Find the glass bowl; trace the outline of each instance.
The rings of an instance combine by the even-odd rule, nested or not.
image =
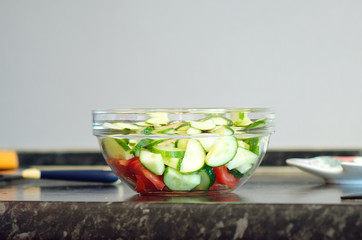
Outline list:
[[[137,192],[143,194],[176,195],[194,195],[227,192],[234,190],[246,182],[260,164],[266,152],[270,136],[274,130],[274,112],[267,108],[236,108],[212,109],[206,108],[202,109],[125,109],[93,110],[93,133],[98,139],[101,150],[107,163],[118,177],[131,188]]]

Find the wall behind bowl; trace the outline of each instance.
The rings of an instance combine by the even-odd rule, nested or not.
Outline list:
[[[64,149],[97,149],[97,142],[91,131],[91,110],[101,108],[166,107],[273,107],[277,113],[276,131],[271,140],[270,147],[279,149],[328,148],[362,148],[362,44],[362,1],[313,0],[297,1],[280,0],[270,1],[205,1],[147,1],[115,0],[103,1],[85,0],[47,1],[43,0],[21,1],[0,0],[0,149],[8,148],[33,150]]]

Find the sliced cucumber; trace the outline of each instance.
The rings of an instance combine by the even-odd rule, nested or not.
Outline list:
[[[215,142],[218,137],[204,137],[202,138],[197,138],[197,139],[201,144],[206,152],[208,152],[212,146]]]
[[[190,123],[191,127],[201,130],[210,130],[215,128],[216,126],[216,125],[213,120],[209,119],[205,120],[197,121],[190,121]]]
[[[212,131],[212,133],[215,133],[219,135],[226,136],[230,136],[234,134],[234,132],[230,127],[223,125],[221,126],[219,126]]]
[[[181,169],[180,168],[181,162],[182,160],[179,158],[163,158],[164,164],[177,170]]]
[[[152,152],[161,154],[163,157],[174,158],[183,158],[185,153],[185,150],[178,148],[177,148],[170,146],[165,146],[155,145],[157,146],[153,146],[150,148]]]
[[[206,156],[205,160],[206,164],[212,167],[216,167],[224,165],[233,159],[237,151],[238,146],[236,138],[232,136],[222,136],[217,139]]]
[[[129,140],[127,139],[112,138],[124,149],[124,150],[128,152],[132,150],[131,149],[128,144],[129,144]]]
[[[200,175],[196,173],[192,174],[184,174],[170,167],[167,167],[165,171],[163,176],[163,180],[165,184],[170,190],[179,191],[189,191],[193,189],[198,186],[201,182],[201,177]]]
[[[149,124],[156,125],[160,125],[167,124],[169,121],[167,113],[149,113],[150,118],[148,120],[144,121]]]
[[[173,122],[173,123],[165,125],[166,126],[155,126],[155,129],[153,131],[154,134],[173,134],[177,131],[175,130],[182,125],[182,122]]]
[[[157,145],[161,145],[164,144],[169,141],[173,139],[160,139],[158,140],[154,140],[154,142],[153,142],[147,146],[149,147],[147,148],[150,148]]]
[[[147,169],[153,173],[157,175],[162,175],[165,169],[164,163],[162,158],[161,154],[153,153],[146,150],[141,150],[140,152],[139,159],[142,165]]]
[[[180,126],[176,128],[176,130],[181,131],[186,131],[190,126],[191,125],[187,122],[180,125]]]
[[[254,164],[256,163],[258,159],[258,155],[246,149],[239,147],[237,148],[237,152],[235,156],[231,161],[226,164],[226,166],[228,169],[232,169],[237,168],[243,165],[247,165]]]
[[[238,146],[246,149],[249,150],[250,147],[249,144],[248,144],[242,140],[238,140]]]
[[[234,123],[232,121],[226,118],[222,117],[212,117],[211,120],[218,126],[223,126],[221,125],[230,126]]]
[[[239,172],[239,171],[235,169],[231,169],[230,171],[229,169],[229,173],[231,173],[234,177],[239,178],[241,178],[245,175]]]
[[[232,121],[233,121],[235,126],[246,126],[252,123],[252,122],[249,117],[248,117],[246,112],[234,112],[232,117]]]
[[[154,142],[154,140],[150,139],[143,139],[139,141],[131,151],[132,154],[133,152],[133,154],[138,151],[141,150],[141,149],[146,147]]]
[[[262,119],[258,120],[249,124],[250,125],[245,126],[246,129],[248,129],[260,127],[264,125],[265,125],[266,121],[266,119]]]
[[[176,139],[164,139],[166,140],[159,143],[157,143],[157,145],[162,146],[167,146],[172,147],[170,146],[175,147]]]
[[[173,127],[171,127],[167,125],[168,126],[164,126],[156,127],[152,132],[152,134],[166,134],[171,135],[175,133],[175,128]]]
[[[152,134],[153,130],[154,132],[154,127],[150,126],[149,126],[142,128],[140,132],[142,132],[140,133],[144,135],[148,135]]]
[[[213,170],[213,168],[206,165],[197,173],[201,176],[201,183],[194,189],[201,190],[206,190],[208,189],[214,184],[216,176]]]
[[[262,139],[262,137],[256,137],[252,138],[244,139],[244,142],[249,145],[249,149],[248,150],[258,155],[260,154],[260,148],[259,144]]]
[[[182,149],[186,149],[188,141],[188,139],[178,139],[176,142],[176,147]]]
[[[197,129],[195,128],[191,127],[186,130],[186,134],[191,135],[195,135],[200,134],[203,132],[199,129]]]
[[[126,142],[125,142],[121,139],[119,139],[107,137],[102,140],[102,145],[105,152],[108,158],[115,159],[126,160],[130,159],[134,157],[134,155],[130,153],[130,149],[131,150],[128,146]]]
[[[254,165],[252,164],[245,164],[243,165],[239,166],[241,167],[234,168],[244,175],[246,174],[252,169]]]
[[[138,139],[129,139],[128,144],[130,148],[131,148],[137,145],[140,140]]]
[[[189,139],[187,145],[184,156],[182,160],[180,168],[180,172],[185,173],[195,172],[196,171],[200,169],[204,166],[205,154],[205,152],[200,142],[194,139]]]

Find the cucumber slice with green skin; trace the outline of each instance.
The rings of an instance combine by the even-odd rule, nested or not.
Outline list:
[[[125,139],[113,138],[124,150],[128,152],[132,150],[131,149],[128,144],[128,142],[129,144],[128,139]]]
[[[176,142],[176,147],[182,149],[186,149],[187,145],[189,139],[178,139]]]
[[[143,128],[141,132],[141,134],[146,135],[148,135],[152,134],[153,130],[154,132],[154,127],[148,126],[144,128]]]
[[[224,126],[220,126],[213,130],[212,133],[215,133],[219,135],[226,136],[230,136],[234,134],[234,132],[230,127],[226,126],[222,125]]]
[[[157,140],[153,140],[155,141],[148,146],[153,146],[164,143],[165,142],[171,140],[169,139],[161,139]]]
[[[238,146],[243,148],[249,150],[250,146],[245,142],[242,140],[238,140]]]
[[[159,126],[161,127],[156,127],[152,132],[152,134],[167,134],[171,135],[175,133],[175,128],[167,126]]]
[[[206,165],[197,173],[201,176],[201,183],[194,189],[201,190],[206,190],[210,188],[214,183],[216,178],[216,176],[214,172],[213,168],[210,167]]]
[[[199,121],[190,121],[190,123],[191,127],[201,130],[210,130],[215,128],[216,126],[216,125],[213,120],[209,119],[205,120]]]
[[[185,123],[184,123],[177,127],[176,130],[181,131],[186,131],[190,126],[191,125],[187,122]]]
[[[226,167],[229,169],[234,169],[239,167],[243,165],[247,165],[254,164],[256,163],[258,159],[258,155],[246,149],[239,147],[237,148],[237,152],[235,156],[231,161],[226,164]]]
[[[201,183],[201,177],[200,175],[196,173],[192,174],[184,174],[170,167],[167,167],[165,171],[163,176],[163,180],[165,184],[170,190],[177,191],[191,191]]]
[[[233,113],[232,120],[235,126],[246,126],[252,123],[252,122],[245,112],[240,112],[236,113]]]
[[[253,122],[250,124],[246,126],[245,125],[245,129],[248,129],[260,127],[264,125],[265,125],[266,121],[266,119],[262,119],[258,120],[254,122]]]
[[[126,143],[122,140],[121,139],[111,138],[107,137],[102,140],[102,146],[108,158],[115,159],[126,160],[130,159],[134,157],[134,155],[130,153],[130,149]]]
[[[222,136],[217,139],[206,156],[205,161],[207,165],[212,167],[216,167],[224,165],[233,159],[237,151],[238,145],[236,138],[232,136]]]
[[[239,178],[241,178],[245,175],[241,173],[237,170],[235,169],[231,169],[233,170],[229,170],[229,174],[230,172],[234,177]]]
[[[164,164],[177,170],[179,170],[181,165],[181,161],[183,161],[179,158],[163,158]]]
[[[180,168],[180,172],[185,173],[189,173],[194,172],[200,169],[204,166],[205,152],[200,142],[195,139],[189,139],[187,145],[184,156],[182,160]]]
[[[133,154],[138,151],[142,149],[143,148],[144,148],[153,143],[154,143],[154,140],[150,139],[143,139],[139,141],[131,151],[132,154],[133,152]]]
[[[256,137],[252,138],[248,138],[243,141],[249,145],[249,149],[248,150],[258,155],[260,155],[260,149],[259,144],[262,139],[262,137]]]
[[[165,146],[155,145],[157,146],[152,146],[150,149],[152,152],[161,154],[163,157],[174,158],[183,158],[185,154],[185,150],[177,148],[170,146]]]
[[[176,139],[165,139],[165,141],[160,142],[162,143],[157,143],[157,145],[162,146],[167,146],[172,147],[170,146],[175,147]]]
[[[139,159],[142,165],[147,169],[156,175],[162,175],[165,169],[165,167],[161,154],[153,153],[146,150],[141,150],[140,152]]]
[[[173,134],[177,131],[175,130],[182,125],[182,122],[175,122],[168,124],[164,126],[156,126],[154,130],[153,131],[154,134]]]

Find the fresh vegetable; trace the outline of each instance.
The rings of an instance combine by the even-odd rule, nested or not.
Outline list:
[[[234,169],[240,167],[244,165],[248,165],[248,166],[252,165],[256,163],[258,159],[258,155],[248,150],[238,146],[236,154],[232,160],[226,164],[226,167],[229,169]]]
[[[161,154],[163,158],[164,157],[175,158],[180,158],[184,157],[185,152],[186,151],[172,146],[165,146],[157,145],[152,147],[151,146],[151,151],[157,153]]]
[[[108,158],[115,159],[123,159],[127,160],[133,158],[134,156],[131,152],[130,154],[131,149],[129,147],[126,142],[125,142],[121,139],[107,137],[102,140],[102,145],[104,150],[107,155]]]
[[[184,174],[170,167],[167,167],[165,171],[163,180],[167,187],[172,190],[185,191],[189,191],[193,189],[198,186],[201,182],[201,177],[200,175],[196,173],[192,174]]]
[[[205,152],[202,146],[198,140],[194,139],[190,139],[187,144],[186,151],[185,149],[185,154],[181,162],[180,171],[181,172],[185,173],[189,173],[194,172],[202,168],[205,162]]]
[[[158,176],[154,174],[145,168],[141,163],[137,157],[136,159],[129,164],[129,168],[136,176],[138,175],[142,176],[146,178],[154,185],[156,189],[161,190],[165,187],[165,185],[162,180],[162,176]]]
[[[215,177],[216,179],[215,173],[212,167],[205,165],[198,173],[201,177],[201,183],[195,188],[198,190],[206,190],[210,188],[215,182]]]
[[[210,149],[210,150],[206,156],[205,161],[206,164],[210,166],[215,167],[224,165],[233,159],[237,151],[238,144],[236,138],[232,136],[224,136],[218,138]]]
[[[179,170],[181,165],[182,159],[183,158],[163,158],[163,161],[166,166],[169,166],[177,170]]]
[[[141,150],[139,157],[140,161],[145,168],[146,168],[153,173],[157,175],[162,175],[165,169],[165,167],[163,159],[161,154],[154,153],[150,152],[147,150]]]
[[[237,184],[240,179],[240,178],[235,177],[234,175],[229,172],[226,166],[221,166],[219,167],[215,167],[213,168],[216,176],[216,179],[221,183],[226,185],[230,187],[237,187]]]

